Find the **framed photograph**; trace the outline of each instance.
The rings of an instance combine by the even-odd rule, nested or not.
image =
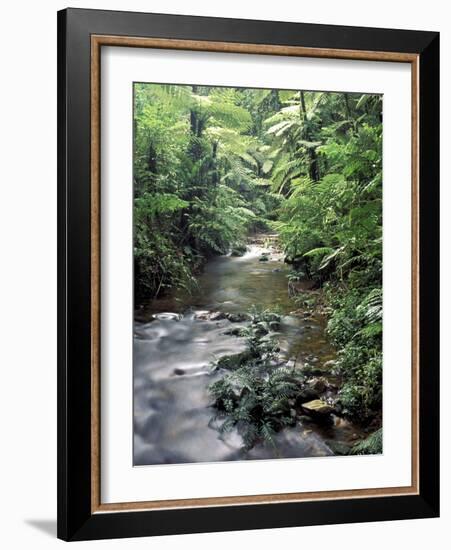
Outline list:
[[[438,344],[439,34],[431,32],[69,9],[58,13],[58,187],[59,199],[58,537],[76,540],[431,517],[439,515],[439,348]]]

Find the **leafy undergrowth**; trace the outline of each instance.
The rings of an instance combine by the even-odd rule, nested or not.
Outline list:
[[[349,454],[356,455],[366,455],[381,454],[383,449],[383,436],[382,427],[376,431],[368,436],[367,438],[353,446]]]
[[[250,322],[246,327],[237,327],[228,332],[237,336],[246,338],[246,349],[238,354],[224,356],[215,362],[214,368],[225,373],[223,377],[210,385],[209,390],[216,413],[209,424],[223,435],[236,428],[242,437],[245,447],[248,451],[257,443],[263,441],[275,446],[274,435],[284,428],[295,425],[299,415],[305,413],[303,403],[320,397],[312,394],[309,365],[304,365],[301,369],[290,366],[280,356],[274,332],[280,329],[280,314],[255,309],[245,316]],[[380,381],[376,376],[376,384],[372,384],[372,375],[367,366],[347,376],[334,401],[344,416],[354,416],[359,412],[366,411],[362,419],[365,423],[372,413],[371,407],[377,408]],[[379,314],[378,302],[374,291],[370,298],[364,301],[365,307],[356,308],[357,322],[347,311],[342,312],[355,322],[349,328],[354,335],[358,326],[358,335],[366,339],[374,336],[367,328],[372,326]],[[342,454],[378,454],[382,452],[382,429],[379,429]],[[334,331],[334,325],[340,318],[336,315],[331,318],[329,330],[337,339],[344,329],[342,325]],[[344,362],[350,352],[349,344],[345,345],[337,369],[345,368]],[[366,376],[366,385],[357,386],[358,376]],[[369,347],[368,353],[377,355],[377,351]],[[324,421],[325,417],[320,420],[317,416],[315,421]]]
[[[247,449],[252,448],[257,441],[264,440],[273,444],[273,437],[276,432],[285,427],[295,424],[295,418],[290,407],[290,399],[295,397],[300,389],[300,382],[293,373],[292,369],[284,368],[277,368],[263,376],[261,371],[257,371],[250,366],[244,366],[211,385],[210,390],[215,400],[215,406],[218,412],[213,421],[220,419],[224,421],[216,426],[222,435],[237,425]]]
[[[270,333],[280,327],[280,316],[274,312],[253,310],[250,315],[251,322],[248,327],[242,329],[241,336],[246,336],[247,348],[243,353],[222,358],[215,366],[229,370],[224,377],[210,385],[209,389],[217,412],[211,423],[222,435],[236,427],[243,438],[245,448],[250,449],[261,439],[274,445],[274,434],[287,426],[294,425],[296,418],[296,412],[293,408],[294,401],[302,389],[304,381],[302,374],[280,362],[277,345]]]
[[[339,350],[336,369],[343,379],[343,386],[340,392],[339,398],[344,414],[354,420],[369,424],[379,416],[382,408],[382,289],[374,288],[369,291],[365,289],[356,289],[339,294],[332,299],[334,310],[328,324],[328,332],[333,342]]]

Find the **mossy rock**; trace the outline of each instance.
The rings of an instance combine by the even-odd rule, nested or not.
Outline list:
[[[217,360],[216,365],[217,368],[221,368],[229,370],[234,370],[239,368],[253,357],[247,350],[237,354],[231,355],[227,355],[222,357]]]
[[[223,312],[217,311],[216,312],[212,312],[209,316],[209,320],[212,321],[216,321],[221,320],[226,318],[226,316]]]
[[[304,387],[299,393],[296,397],[296,405],[299,407],[303,405],[304,403],[308,403],[313,401],[319,398],[319,393],[313,389],[308,387]]]
[[[305,413],[313,417],[321,417],[328,416],[334,411],[333,407],[326,402],[320,399],[316,399],[302,404],[302,408]]]
[[[226,313],[226,318],[231,322],[235,323],[236,322],[244,322],[248,320],[249,320],[249,316],[245,313],[228,313],[227,315]]]

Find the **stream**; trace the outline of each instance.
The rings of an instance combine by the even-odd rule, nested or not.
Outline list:
[[[217,257],[208,262],[198,280],[198,289],[190,295],[179,292],[154,301],[136,312],[134,327],[134,465],[229,461],[236,460],[312,457],[334,455],[340,446],[349,446],[362,435],[356,426],[334,415],[331,425],[323,425],[301,418],[295,426],[286,428],[274,435],[275,445],[259,443],[249,450],[244,449],[242,439],[236,428],[222,436],[209,424],[214,412],[207,386],[224,376],[224,372],[211,370],[211,363],[222,356],[235,354],[245,350],[245,339],[225,333],[231,328],[243,326],[247,323],[233,323],[226,318],[210,320],[207,312],[238,313],[247,311],[254,305],[279,311],[282,315],[278,344],[285,358],[296,363],[308,362],[319,368],[334,359],[336,353],[325,338],[325,321],[321,316],[305,317],[292,314],[296,307],[287,290],[287,273],[289,268],[283,261],[283,256],[268,241],[256,239],[241,257],[223,256]],[[332,380],[334,376],[325,369],[323,375]],[[266,254],[269,261],[261,261],[262,254]]]

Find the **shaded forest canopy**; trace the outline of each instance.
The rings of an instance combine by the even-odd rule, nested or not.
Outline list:
[[[262,89],[248,89],[135,83],[134,88],[134,225],[135,299],[137,304],[161,296],[171,288],[190,290],[196,283],[196,275],[209,257],[242,249],[248,234],[257,231],[276,231],[287,261],[293,266],[292,280],[308,278],[323,290],[329,314],[328,333],[339,351],[338,367],[346,376],[341,398],[349,416],[372,419],[381,408],[382,384],[382,98],[378,95]]]

